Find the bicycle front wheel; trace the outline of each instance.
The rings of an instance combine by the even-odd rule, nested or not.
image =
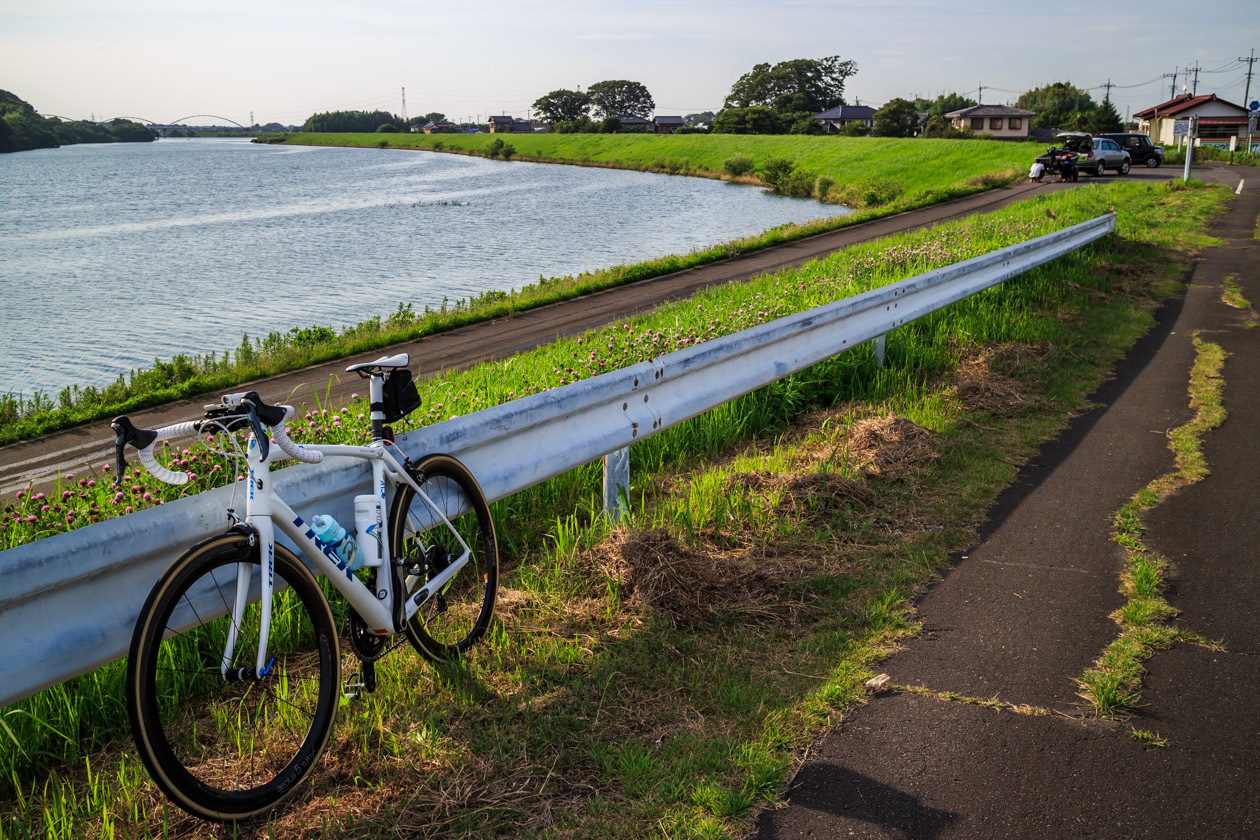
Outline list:
[[[480,639],[492,621],[497,589],[498,564],[496,539],[487,501],[474,477],[458,460],[444,455],[431,455],[420,461],[413,472],[423,496],[409,486],[402,485],[392,504],[389,527],[391,556],[404,567],[407,597],[412,597],[433,585],[437,588],[405,627],[408,640],[421,655],[436,662],[456,658]],[[445,570],[464,555],[466,545],[469,559],[444,585],[435,583]]]
[[[240,820],[270,811],[309,775],[328,741],[338,703],[340,661],[335,626],[329,607],[313,575],[284,546],[276,545],[272,607],[266,665],[261,676],[254,672],[260,636],[260,582],[266,571],[259,563],[259,550],[241,533],[229,533],[206,541],[189,550],[157,582],[141,612],[131,643],[126,688],[132,732],[142,761],[161,790],[180,808],[202,818],[219,821]],[[232,615],[240,575],[249,573],[249,602],[236,628]],[[228,636],[235,629],[236,640],[230,661],[224,662]]]

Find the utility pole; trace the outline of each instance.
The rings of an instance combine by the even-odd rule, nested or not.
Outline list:
[[[1178,75],[1179,67],[1177,67],[1171,75],[1172,81],[1170,91],[1170,99],[1176,98],[1176,80]]]
[[[1250,109],[1250,87],[1254,64],[1256,60],[1254,48],[1250,51],[1250,57],[1239,57],[1239,62],[1244,62],[1248,63],[1247,81],[1244,96],[1244,105]],[[1247,150],[1250,154],[1252,150],[1252,134],[1250,128],[1251,121],[1249,119],[1248,142]]]
[[[1192,87],[1192,96],[1197,95],[1197,84],[1200,67],[1199,63],[1197,60],[1193,69],[1194,73],[1194,79]],[[1187,75],[1189,74],[1190,68],[1188,68]]]
[[[979,86],[978,90],[977,105],[982,104],[983,93],[984,87],[982,83]]]
[[[1105,100],[1109,100],[1110,96],[1110,89],[1115,86],[1111,83],[1109,77],[1107,81],[1103,86],[1106,90],[1105,96]]]

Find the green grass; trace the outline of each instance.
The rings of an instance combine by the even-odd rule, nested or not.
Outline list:
[[[777,800],[803,746],[841,711],[861,701],[872,667],[899,640],[917,631],[908,611],[911,597],[975,536],[970,529],[1039,443],[1062,427],[1118,356],[1151,322],[1149,297],[1167,294],[1226,191],[1117,184],[1060,193],[992,215],[848,251],[799,269],[702,294],[655,313],[499,363],[422,383],[424,424],[548,387],[844,295],[1117,208],[1119,234],[889,335],[886,368],[876,368],[870,347],[859,348],[634,445],[630,519],[615,533],[599,514],[599,465],[578,469],[494,506],[505,562],[499,626],[467,662],[437,671],[402,649],[382,665],[380,691],[342,711],[329,755],[291,808],[267,822],[243,827],[239,836],[498,836],[547,837],[744,836],[757,809]],[[134,758],[117,695],[119,662],[4,710],[23,749],[0,753],[0,837],[218,836],[163,803]],[[871,478],[846,449],[853,423],[888,412],[912,419],[931,431],[938,457],[901,480]],[[1012,373],[1036,400],[1014,416],[988,415],[968,407],[953,383],[957,363],[995,346],[1054,348]],[[619,539],[661,533],[690,585],[649,587],[607,563]],[[356,406],[314,408],[305,438],[361,440]],[[836,495],[836,477],[858,484],[864,493]],[[749,474],[765,479],[765,492],[750,491]]]
[[[731,135],[543,134],[505,136],[517,151],[514,159],[640,170],[733,180],[724,173],[724,161],[741,155],[751,158],[758,171],[772,158],[787,158],[800,168],[833,179],[832,199],[865,205],[899,203],[914,204],[935,196],[954,196],[971,186],[985,188],[1013,180],[1026,171],[1035,148],[1032,144],[974,140],[821,137],[794,135]],[[357,146],[483,154],[501,135],[345,134],[299,133],[288,137],[287,144]]]
[[[1098,661],[1079,679],[1080,696],[1092,705],[1100,717],[1115,718],[1137,703],[1144,674],[1143,661],[1156,651],[1180,641],[1211,644],[1169,623],[1179,614],[1162,596],[1167,559],[1150,549],[1143,540],[1145,529],[1140,516],[1176,489],[1202,480],[1211,472],[1202,453],[1202,437],[1224,421],[1226,414],[1222,401],[1223,381],[1220,374],[1226,356],[1221,346],[1195,338],[1196,360],[1189,376],[1190,407],[1197,412],[1191,420],[1169,432],[1169,447],[1175,455],[1176,469],[1150,482],[1113,516],[1112,538],[1129,552],[1120,588],[1127,602],[1111,615],[1121,629],[1120,636],[1106,648]]]

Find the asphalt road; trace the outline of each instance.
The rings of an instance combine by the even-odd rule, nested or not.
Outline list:
[[[741,280],[813,260],[850,245],[990,211],[1050,191],[1115,180],[1111,173],[1101,178],[1082,176],[1078,184],[1025,183],[819,235],[713,264],[631,284],[521,313],[513,317],[472,325],[428,338],[246,384],[234,390],[256,390],[267,402],[280,403],[303,398],[315,391],[335,403],[364,388],[358,376],[344,374],[346,366],[389,354],[408,352],[420,379],[446,371],[510,356],[560,337],[576,334],[687,296],[704,287]],[[29,484],[50,481],[58,475],[113,461],[113,434],[105,420],[0,448],[0,493],[11,493]],[[141,428],[154,428],[201,417],[203,404],[215,400],[214,394],[131,413],[132,420]],[[1128,178],[1153,181],[1181,177],[1179,166],[1154,169],[1134,169]],[[1234,172],[1220,167],[1194,171],[1197,178],[1236,183]]]
[[[1142,838],[1260,838],[1260,812],[1255,775],[1260,763],[1260,641],[1260,528],[1253,487],[1260,460],[1256,431],[1260,416],[1260,330],[1247,328],[1252,315],[1220,300],[1227,281],[1239,283],[1247,300],[1260,304],[1259,243],[1253,238],[1260,201],[1260,182],[1244,190],[1214,231],[1225,241],[1196,260],[1185,295],[1160,308],[1155,328],[1139,341],[1090,401],[1098,407],[1074,418],[1067,431],[1042,448],[995,503],[978,540],[916,604],[924,632],[876,669],[889,673],[892,688],[878,693],[814,745],[791,786],[786,806],[760,815],[756,840],[815,837],[969,840],[973,838]],[[1223,645],[1220,649],[1182,643],[1148,658],[1140,702],[1125,721],[1099,720],[1079,701],[1076,681],[1120,631],[1109,615],[1121,602],[1118,586],[1125,551],[1110,539],[1111,515],[1151,480],[1175,468],[1166,431],[1190,419],[1187,389],[1196,335],[1223,346],[1225,423],[1204,437],[1204,455],[1212,474],[1175,492],[1142,516],[1147,545],[1168,559],[1166,598],[1179,612],[1177,626]],[[998,700],[1009,705],[998,710],[946,699],[955,696]],[[1159,748],[1133,738],[1133,730],[1152,731],[1167,742]],[[1050,710],[1040,717],[1015,711],[1025,705]]]

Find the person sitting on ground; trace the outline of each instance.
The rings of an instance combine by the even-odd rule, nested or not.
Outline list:
[[[1075,161],[1075,155],[1069,155],[1062,156],[1059,167],[1060,175],[1060,182],[1077,181],[1077,175]]]
[[[1032,166],[1029,173],[1029,183],[1041,182],[1045,173],[1045,165],[1040,161],[1036,161]]]

